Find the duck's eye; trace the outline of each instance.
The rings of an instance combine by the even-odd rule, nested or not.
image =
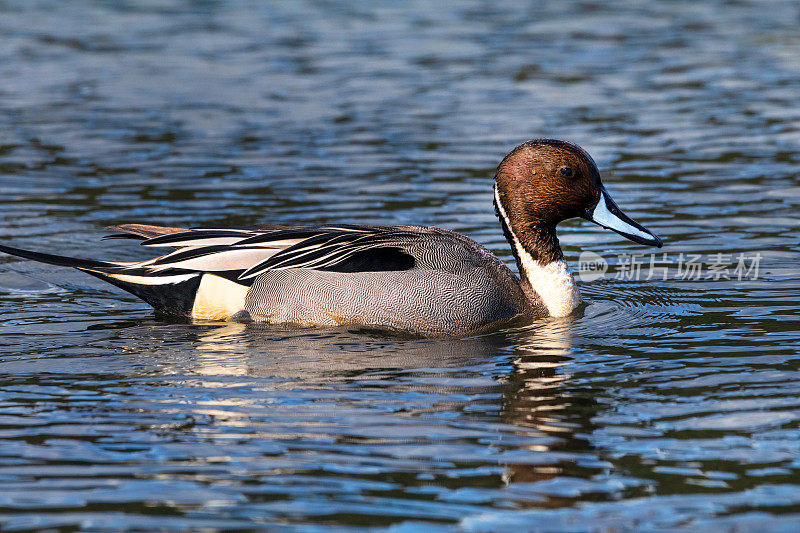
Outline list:
[[[560,170],[561,174],[566,177],[571,177],[573,174],[573,169],[569,167],[562,167]]]

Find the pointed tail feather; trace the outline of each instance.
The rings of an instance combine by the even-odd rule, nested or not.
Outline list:
[[[182,273],[178,274],[160,273],[156,276],[140,275],[125,272],[125,264],[68,257],[27,250],[0,244],[0,251],[5,253],[48,264],[77,268],[116,286],[140,298],[160,312],[182,316],[190,316],[202,275],[200,272]]]
[[[60,266],[65,266],[83,269],[117,269],[122,265],[115,263],[75,258],[27,250],[0,244],[0,251],[12,255],[44,263]]]

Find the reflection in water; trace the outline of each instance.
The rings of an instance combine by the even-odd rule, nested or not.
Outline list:
[[[248,324],[217,325],[199,331],[196,357],[191,368],[180,371],[209,376],[246,376],[284,379],[293,385],[300,381],[313,388],[321,384],[348,384],[367,389],[376,384],[375,374],[414,375],[411,388],[392,385],[382,389],[387,395],[394,391],[439,398],[451,398],[469,391],[470,396],[480,397],[485,410],[487,403],[494,403],[502,425],[493,437],[501,454],[511,460],[498,462],[504,470],[491,484],[499,489],[515,484],[533,483],[576,474],[576,453],[592,452],[586,437],[592,430],[591,418],[598,409],[593,399],[575,393],[569,384],[570,374],[559,370],[570,363],[572,318],[545,321],[515,332],[516,343],[510,345],[507,334],[486,335],[472,338],[402,341],[389,337],[353,344],[354,338],[347,331],[283,330],[268,326]],[[457,377],[458,369],[472,367],[493,360],[496,367],[478,383],[465,383],[464,377]],[[548,496],[516,505],[527,507],[558,507],[571,504],[572,498]],[[436,412],[439,408],[430,405],[423,408],[405,408],[399,416],[410,421]],[[418,443],[427,425],[422,423],[420,428],[409,427],[402,441]],[[373,433],[373,443],[397,445],[397,440]],[[277,436],[265,429],[260,438]],[[198,413],[209,414],[207,408],[198,406]],[[497,358],[498,351],[507,353],[501,362]],[[261,400],[254,397],[247,404],[257,405]],[[435,379],[425,379],[425,374],[437,375]]]
[[[550,460],[544,465],[508,464],[504,478],[507,483],[535,483],[573,474],[576,470],[575,453],[590,452],[592,447],[586,438],[592,431],[591,417],[597,412],[597,404],[589,397],[578,396],[570,385],[570,374],[562,370],[571,363],[573,319],[569,318],[551,320],[528,329],[516,349],[513,365],[504,394],[502,420],[517,427],[516,434],[530,436],[549,437],[545,444],[521,445],[521,449],[548,454]],[[541,501],[517,503],[524,507],[560,507],[572,503],[570,499],[547,494]]]
[[[337,381],[358,376],[376,369],[397,371],[426,368],[470,366],[479,363],[505,346],[503,338],[496,335],[463,339],[437,339],[401,340],[393,336],[374,333],[372,341],[359,333],[354,334],[347,329],[283,329],[269,325],[229,323],[221,326],[216,324],[199,330],[195,347],[198,355],[191,368],[182,368],[181,371],[209,375],[244,375],[262,377],[277,377],[300,381]]]
[[[202,375],[217,375],[244,376],[251,373],[248,361],[239,355],[240,345],[237,341],[245,331],[245,325],[238,323],[227,323],[220,327],[214,327],[201,332],[198,336],[198,344],[196,345],[197,355],[194,362],[196,366],[191,370],[196,373]]]

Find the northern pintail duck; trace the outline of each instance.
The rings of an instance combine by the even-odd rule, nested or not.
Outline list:
[[[566,264],[556,233],[557,223],[580,216],[638,243],[661,247],[660,238],[622,213],[606,192],[593,159],[581,147],[561,140],[535,139],[517,146],[501,161],[494,178],[494,207],[518,265],[519,278],[500,260],[480,244],[460,234],[436,227],[357,225],[350,224],[303,227],[268,225],[245,229],[190,229],[131,224],[110,227],[121,233],[109,237],[138,239],[146,247],[175,247],[173,252],[143,262],[112,262],[64,257],[0,245],[0,251],[51,264],[75,267],[136,295],[160,312],[200,319],[234,319],[310,326],[357,325],[408,331],[425,335],[468,334],[496,328],[516,318],[529,319],[546,316],[562,317],[571,314],[581,302],[579,290]]]

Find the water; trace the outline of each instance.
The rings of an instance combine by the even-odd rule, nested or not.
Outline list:
[[[664,237],[669,273],[623,280],[628,254],[652,252],[580,220],[561,225],[565,256],[576,266],[581,251],[595,251],[611,264],[608,276],[581,284],[587,306],[570,319],[542,320],[529,328],[474,338],[442,340],[398,339],[344,330],[296,330],[254,325],[159,321],[143,303],[83,274],[3,256],[0,263],[0,518],[3,529],[337,529],[611,531],[622,530],[795,531],[800,520],[799,218],[800,190],[800,9],[796,2],[502,2],[421,3],[233,2],[0,2],[0,239],[18,246],[97,258],[142,259],[150,254],[131,243],[99,240],[108,224],[139,222],[200,226],[337,222],[436,225],[464,232],[509,261],[510,254],[491,208],[491,173],[501,157],[516,144],[537,135],[572,139],[592,153],[614,198],[629,214]],[[761,257],[757,279],[676,279],[679,255],[697,254],[706,267],[718,253]]]

